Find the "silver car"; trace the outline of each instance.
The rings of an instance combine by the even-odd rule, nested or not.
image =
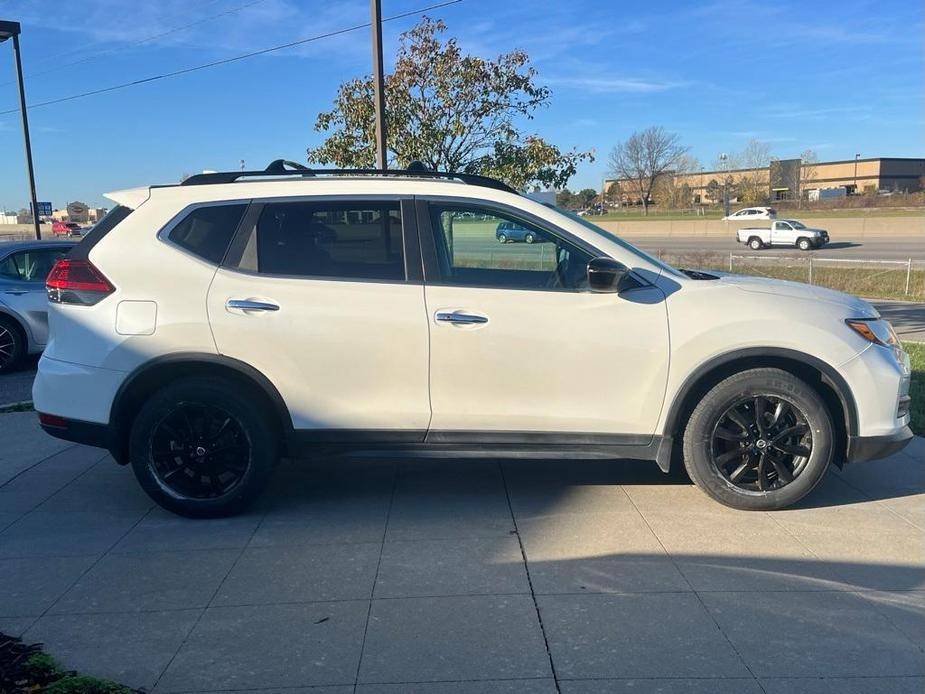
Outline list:
[[[0,242],[0,375],[16,368],[25,355],[42,352],[47,341],[48,330],[45,279],[56,261],[65,255],[76,243],[66,241],[37,241]]]

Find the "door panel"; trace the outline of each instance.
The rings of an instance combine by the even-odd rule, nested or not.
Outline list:
[[[426,286],[426,300],[431,329],[431,374],[432,430],[595,432],[617,434],[653,434],[664,396],[668,365],[668,338],[666,309],[663,294],[655,288],[635,289],[624,295],[439,286]],[[487,317],[487,322],[462,325],[435,320],[437,313],[456,311]]]
[[[318,436],[323,440],[348,440],[357,433],[343,430],[417,431],[417,440],[422,440],[430,418],[428,382],[428,330],[422,283],[405,282],[405,236],[398,201],[312,201],[267,202],[248,216],[233,244],[240,252],[237,269],[219,268],[209,291],[208,310],[218,352],[254,365],[276,386],[287,405],[296,429],[313,430],[316,435],[335,429],[334,436]]]
[[[545,228],[487,207],[432,203],[420,217],[431,229],[421,232],[434,248],[425,252],[425,266],[429,265],[425,295],[431,339],[431,439],[449,431],[540,432],[652,435],[663,401],[668,368],[668,325],[664,295],[655,287],[639,285],[620,294],[600,294],[587,291],[587,264],[596,252]],[[505,224],[515,224],[535,232],[534,243],[499,243],[495,233]]]
[[[276,386],[287,405],[296,429],[426,429],[430,418],[428,394],[428,338],[422,285],[262,277],[222,269],[217,272],[209,293],[209,317],[219,353],[244,361],[262,372]],[[228,300],[248,300],[277,305],[279,310],[251,311],[226,307]]]

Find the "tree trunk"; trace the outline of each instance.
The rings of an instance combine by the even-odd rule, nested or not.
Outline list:
[[[648,203],[647,196],[643,194],[642,201],[644,212],[644,216],[648,216]]]

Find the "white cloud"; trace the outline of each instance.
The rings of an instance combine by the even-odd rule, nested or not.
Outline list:
[[[585,77],[550,77],[543,80],[548,84],[561,86],[574,89],[583,89],[597,93],[626,93],[645,94],[661,92],[691,85],[691,81],[678,81],[647,79],[636,77],[593,78]]]

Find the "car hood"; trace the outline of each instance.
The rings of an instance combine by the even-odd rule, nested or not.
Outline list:
[[[710,271],[710,274],[717,276],[723,284],[735,287],[743,291],[771,294],[815,301],[821,301],[842,307],[850,316],[859,318],[864,317],[876,318],[880,315],[871,304],[855,296],[833,290],[811,285],[796,282]]]

